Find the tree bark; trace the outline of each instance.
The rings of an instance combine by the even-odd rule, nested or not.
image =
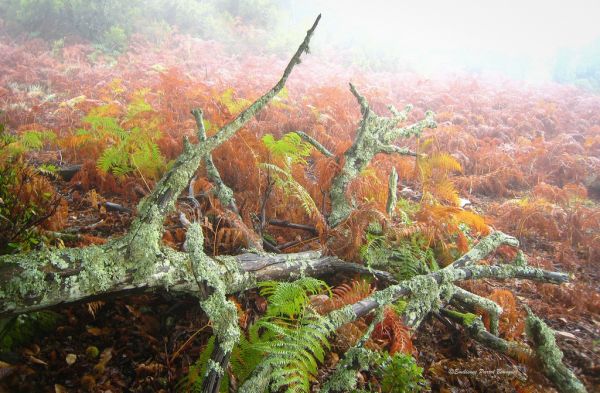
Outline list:
[[[557,388],[562,393],[585,393],[586,389],[579,379],[562,362],[563,354],[556,344],[553,331],[538,317],[528,310],[528,316],[526,320],[526,331],[528,338],[532,341],[533,349],[514,341],[507,341],[487,331],[480,317],[472,314],[464,314],[443,308],[442,314],[452,320],[461,324],[472,338],[489,348],[509,356],[518,361],[540,366],[542,372]]]
[[[420,135],[423,129],[436,127],[432,112],[427,112],[424,119],[408,126],[398,127],[399,123],[405,122],[412,107],[408,106],[402,111],[396,110],[393,106],[389,106],[392,117],[384,117],[376,115],[364,97],[356,89],[352,83],[350,89],[360,105],[362,117],[353,144],[344,154],[344,164],[340,172],[334,177],[329,194],[331,201],[331,212],[328,218],[329,227],[335,227],[348,217],[353,210],[352,199],[347,193],[350,184],[370,162],[376,154],[382,153],[387,154],[416,155],[407,148],[393,145],[394,141],[399,138],[407,138]],[[304,133],[298,134],[325,155],[329,157],[334,156],[318,142]]]

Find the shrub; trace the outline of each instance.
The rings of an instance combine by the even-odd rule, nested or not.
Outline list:
[[[0,124],[0,255],[3,254],[28,250],[41,242],[41,238],[35,227],[43,222],[57,211],[60,201],[48,179],[40,174],[39,170],[30,165],[25,159],[24,154],[28,150],[41,148],[45,140],[54,134],[35,131],[26,132],[19,137],[11,136]]]
[[[139,0],[122,1],[118,0],[90,1],[74,0],[6,0],[0,9],[0,13],[6,21],[9,28],[16,32],[33,34],[48,39],[58,39],[68,36],[78,36],[93,41],[97,41],[101,38],[115,26],[124,29],[129,25],[133,17],[139,12],[141,3]]]

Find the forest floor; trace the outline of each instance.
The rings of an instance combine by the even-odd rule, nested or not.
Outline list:
[[[92,391],[171,392],[199,356],[211,334],[207,319],[194,298],[175,297],[162,293],[137,295],[124,299],[107,300],[60,308],[58,322],[51,330],[39,335],[31,342],[2,357],[13,365],[1,376],[0,392],[31,392],[54,391],[59,392]],[[600,390],[600,309],[587,309],[594,306],[588,291],[592,289],[599,293],[600,273],[594,263],[572,264],[565,265],[555,261],[553,254],[548,252],[548,245],[534,241],[526,247],[527,253],[537,255],[530,263],[549,269],[573,273],[573,282],[556,292],[550,284],[535,284],[523,281],[499,282],[485,281],[464,285],[481,293],[489,293],[496,288],[509,289],[524,303],[546,319],[551,327],[557,331],[557,340],[565,356],[565,362],[587,386],[590,392]],[[418,352],[418,364],[422,366],[433,391],[450,392],[497,392],[530,391],[547,392],[554,390],[546,378],[534,368],[522,365],[510,358],[487,349],[473,340],[461,329],[431,316],[412,337]],[[77,233],[98,241],[125,233],[132,218],[132,213],[108,211],[98,201],[95,208],[89,200],[79,197],[78,185],[56,180],[55,185],[69,201],[69,222],[65,228],[78,228]],[[238,301],[245,309],[249,320],[256,319],[267,303],[255,291],[239,297]],[[474,205],[485,212],[493,202],[488,198],[473,198]],[[333,353],[328,356],[323,373],[334,366],[340,355]],[[111,201],[134,211],[136,205],[114,196]],[[70,365],[67,360],[70,355],[76,355],[76,360]],[[67,241],[66,246],[78,246]],[[542,286],[551,292],[542,292]]]
[[[573,274],[570,283],[559,286],[521,281],[464,283],[464,287],[486,297],[496,289],[509,289],[519,304],[525,304],[557,331],[557,341],[568,365],[591,391],[600,391],[600,215],[597,189],[585,182],[600,171],[600,95],[555,85],[536,88],[515,82],[482,81],[468,76],[440,82],[406,74],[372,74],[309,57],[289,84],[286,94],[214,155],[224,181],[233,187],[245,221],[258,210],[263,178],[257,164],[269,160],[261,136],[308,129],[336,155],[350,145],[360,113],[345,84],[350,80],[359,81],[375,108],[383,113],[385,103],[415,103],[414,119],[432,108],[438,115],[439,128],[424,136],[430,153],[448,152],[460,162],[461,170],[451,178],[457,193],[473,202],[470,208],[492,226],[518,237],[531,265]],[[49,244],[70,247],[103,242],[126,232],[138,201],[154,183],[158,172],[181,151],[181,135],[195,136],[191,108],[202,107],[210,124],[209,133],[233,118],[236,113],[275,79],[283,64],[279,59],[235,58],[211,43],[174,36],[162,48],[150,50],[139,42],[119,59],[89,60],[94,49],[83,45],[67,45],[59,56],[38,40],[21,45],[0,43],[0,103],[4,113],[1,120],[14,135],[23,135],[32,130],[53,130],[56,140],[40,142],[42,149],[25,155],[33,163],[85,165],[70,182],[50,176],[52,189],[67,204],[49,231],[78,236],[51,240]],[[3,352],[0,358],[0,392],[170,392],[196,361],[212,331],[196,300],[159,292],[60,307],[56,323],[30,341]],[[432,315],[413,335],[417,361],[435,392],[552,392],[550,383],[535,369],[484,348],[447,320]],[[353,189],[358,199],[384,212],[388,174],[392,166],[399,169],[402,184],[418,188],[420,179],[413,160],[378,156]],[[161,152],[123,177],[101,171],[100,159],[124,129],[130,132],[137,127]],[[295,169],[295,175],[316,202],[323,198],[322,191],[335,168],[333,161],[312,154],[310,170]],[[276,192],[267,206],[270,216],[313,225],[317,224],[297,205]],[[216,254],[240,249],[231,228],[214,223],[211,251]],[[265,311],[266,303],[254,290],[236,298],[246,324]],[[176,216],[167,219],[165,241],[180,248],[185,232]],[[88,125],[99,119],[116,119],[112,132],[93,133]],[[280,244],[298,238],[295,232],[273,229],[273,236]],[[332,351],[319,372],[326,377],[341,355]],[[317,241],[311,239],[290,251],[320,247]],[[115,203],[131,211],[113,211],[105,202]],[[200,194],[211,187],[200,180],[195,191]],[[149,164],[160,160],[164,166],[158,169]],[[199,61],[204,53],[212,53],[211,59]],[[516,338],[525,337],[517,328]]]

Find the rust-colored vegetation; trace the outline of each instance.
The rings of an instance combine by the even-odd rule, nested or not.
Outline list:
[[[351,73],[331,60],[313,60],[288,82],[288,86],[270,105],[234,137],[214,151],[213,160],[225,184],[232,189],[240,215],[234,214],[214,196],[214,186],[204,166],[199,168],[188,195],[182,195],[178,207],[190,218],[201,213],[207,252],[214,256],[237,253],[250,246],[246,230],[257,230],[279,253],[322,249],[347,261],[367,263],[368,250],[391,248],[405,250],[402,257],[431,269],[451,263],[495,228],[518,236],[532,266],[561,267],[578,277],[569,286],[508,282],[505,288],[494,288],[486,283],[468,283],[465,287],[501,305],[500,335],[509,340],[521,340],[524,327],[523,301],[537,311],[563,317],[571,323],[582,317],[598,323],[600,302],[597,286],[600,251],[600,96],[565,86],[548,86],[532,92],[509,80],[501,85],[476,79],[438,80]],[[83,44],[64,45],[58,53],[38,39],[15,44],[9,39],[0,38],[0,122],[5,125],[0,142],[0,253],[35,248],[40,241],[56,246],[100,244],[130,223],[128,214],[109,212],[108,201],[133,210],[182,151],[184,136],[195,142],[198,137],[191,109],[202,108],[208,136],[234,118],[274,80],[283,62],[241,56],[233,61],[217,44],[171,33],[158,47],[140,37],[133,40],[129,49],[111,67],[101,58],[92,61],[93,47]],[[379,154],[347,189],[355,207],[349,218],[333,229],[325,223],[332,206],[329,193],[333,179],[343,166],[343,155],[352,142],[361,113],[346,85],[350,77],[360,81],[374,108],[383,112],[384,104],[416,104],[409,120],[420,119],[429,108],[437,113],[438,128],[406,143],[417,152],[418,158]],[[385,309],[365,347],[395,353],[417,354],[411,333],[401,320],[402,304]],[[332,290],[332,296],[310,301],[321,315],[367,297],[379,284],[349,278]],[[332,351],[341,354],[357,343],[373,321],[372,315],[341,327],[332,343]],[[295,145],[289,150],[272,147],[296,131],[304,131],[334,154],[330,158],[309,147]],[[181,247],[186,235],[178,216],[168,218],[163,241],[174,248]],[[394,167],[399,174],[398,202],[391,217],[386,214],[388,177]],[[73,164],[82,165],[76,174],[64,182],[57,173],[44,173],[42,164],[61,168]],[[244,326],[261,310],[259,296],[254,304],[237,303]],[[269,224],[270,219],[305,225],[305,230]],[[172,377],[174,368],[188,366],[168,364],[169,371],[143,371]],[[515,257],[510,249],[495,255],[503,260]],[[68,236],[70,227],[77,227],[81,237]],[[489,329],[489,316],[481,313]],[[518,391],[535,391],[521,386]]]

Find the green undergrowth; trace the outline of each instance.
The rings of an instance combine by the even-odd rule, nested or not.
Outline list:
[[[367,231],[365,243],[360,247],[360,253],[361,257],[367,266],[374,269],[383,270],[390,272],[399,280],[406,280],[419,275],[426,274],[439,269],[433,250],[427,246],[426,240],[420,234],[415,234],[408,238],[391,243],[385,235],[380,233],[375,233]]]
[[[0,319],[0,353],[11,350],[15,347],[24,345],[32,341],[36,336],[51,332],[57,325],[61,318],[60,314],[52,311],[41,311],[27,314],[23,314],[7,319]]]
[[[270,376],[270,390],[275,391],[283,390],[289,392],[308,392],[312,381],[316,378],[319,363],[323,363],[326,352],[329,348],[328,335],[330,331],[324,326],[324,320],[310,305],[310,295],[330,292],[328,286],[322,281],[307,277],[290,283],[270,281],[259,284],[261,295],[265,296],[268,304],[266,312],[258,321],[251,325],[234,348],[231,356],[230,363],[236,386],[243,384],[261,362],[273,370]],[[202,378],[206,371],[208,362],[214,346],[214,338],[211,338],[197,362],[191,366],[189,372],[178,384],[178,390],[188,392],[201,392]],[[229,375],[225,373],[221,386],[221,392],[227,392],[232,384]]]
[[[116,116],[114,105],[108,104],[94,108],[82,119],[86,127],[78,130],[77,134],[86,144],[98,144],[103,147],[97,162],[97,166],[100,171],[121,177],[132,174],[151,179],[158,179],[166,167],[165,159],[156,143],[163,135],[159,128],[160,120],[159,115],[145,99],[148,90],[138,90],[127,107],[124,116]]]
[[[36,247],[45,240],[35,228],[40,224],[52,213],[58,201],[56,194],[48,179],[41,175],[52,175],[56,168],[50,165],[34,166],[29,161],[27,155],[32,152],[42,149],[55,141],[56,135],[50,131],[28,130],[15,135],[10,133],[0,123],[0,255],[28,251]]]

